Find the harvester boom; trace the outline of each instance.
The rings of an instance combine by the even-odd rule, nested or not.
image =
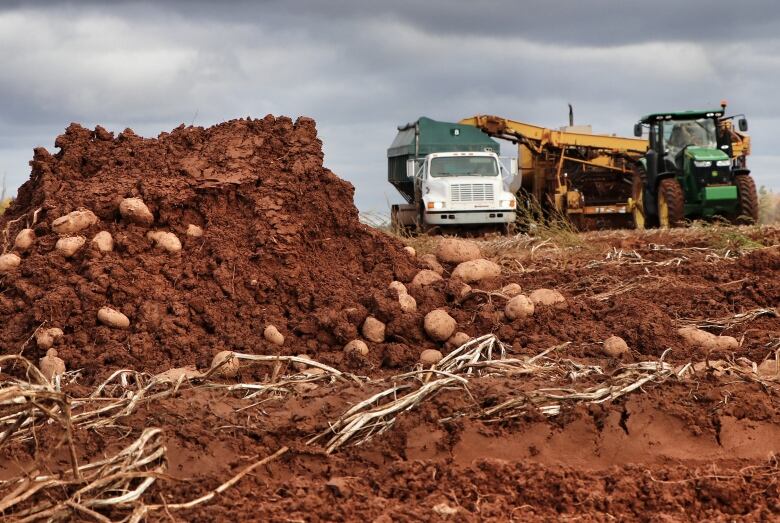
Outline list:
[[[477,115],[460,121],[460,123],[474,126],[480,128],[488,135],[517,141],[524,141],[527,145],[536,144],[539,148],[548,144],[553,147],[581,147],[639,155],[647,151],[648,141],[643,139],[555,130],[522,122],[489,115]]]

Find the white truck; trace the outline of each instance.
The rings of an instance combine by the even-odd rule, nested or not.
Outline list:
[[[423,231],[436,227],[451,228],[458,226],[504,226],[515,221],[516,216],[517,164],[516,159],[510,159],[509,168],[505,167],[497,154],[500,145],[479,130],[472,126],[436,121],[423,117],[412,123],[398,128],[399,132],[388,151],[388,179],[409,203],[392,206],[391,214],[393,225],[397,227],[416,228]]]

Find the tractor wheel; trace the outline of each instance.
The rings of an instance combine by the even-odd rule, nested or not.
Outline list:
[[[738,205],[736,223],[754,223],[758,222],[759,208],[757,190],[753,179],[750,175],[744,174],[734,176],[738,191]]]
[[[646,180],[646,176],[643,169],[641,169],[634,173],[632,181],[632,202],[633,204],[632,211],[633,223],[636,230],[644,230],[650,225],[648,222],[645,210],[644,199],[644,191]]]
[[[659,224],[661,228],[671,228],[680,227],[684,219],[684,193],[678,181],[674,178],[665,178],[659,183],[657,200],[658,202],[658,214]]]

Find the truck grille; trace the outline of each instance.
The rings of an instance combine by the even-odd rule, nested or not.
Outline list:
[[[453,184],[451,187],[451,198],[453,202],[465,202],[488,201],[492,201],[494,198],[494,189],[492,184]]]

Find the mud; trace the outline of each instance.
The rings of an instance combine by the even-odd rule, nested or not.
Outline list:
[[[150,513],[151,521],[610,521],[771,521],[780,519],[780,378],[756,378],[753,368],[780,350],[780,320],[773,309],[780,304],[780,230],[769,228],[710,228],[673,231],[586,233],[571,247],[524,236],[480,242],[483,252],[503,266],[502,276],[473,285],[476,291],[462,298],[446,264],[443,281],[409,291],[419,305],[416,313],[404,313],[387,285],[393,278],[408,283],[421,266],[404,252],[402,241],[359,224],[350,186],[322,166],[322,152],[311,120],[267,117],[261,120],[236,120],[207,129],[182,127],[153,139],[72,126],[57,141],[59,154],[36,151],[32,177],[0,225],[13,234],[34,220],[38,242],[17,271],[0,277],[0,352],[41,356],[30,337],[40,325],[61,327],[65,333],[57,348],[70,369],[83,369],[64,383],[70,398],[85,398],[106,375],[122,366],[152,373],[183,365],[206,367],[216,350],[228,349],[250,354],[305,354],[362,377],[258,396],[184,384],[176,394],[145,403],[105,428],[74,431],[79,462],[95,461],[119,450],[150,426],[164,430],[168,469],[143,496],[144,504],[184,502],[208,493],[250,464],[287,446],[290,451],[252,472],[214,499],[191,508]],[[598,380],[592,377],[553,379],[543,374],[472,377],[467,386],[445,390],[399,415],[393,427],[359,446],[346,446],[329,455],[321,442],[306,443],[354,405],[396,383],[393,376],[414,370],[422,349],[451,350],[428,339],[421,328],[423,315],[434,308],[445,308],[469,336],[494,333],[518,359],[555,347],[550,359],[600,367],[607,378],[632,362],[699,363],[695,375],[647,383],[611,402],[567,404],[558,415],[548,417],[532,410],[516,418],[493,420],[480,415],[485,409],[543,388],[561,390]],[[39,470],[62,474],[70,467],[61,426],[41,422],[32,439],[7,441],[0,449],[0,502],[13,486],[8,481]],[[52,250],[58,236],[49,229],[54,218],[80,207],[91,209],[101,219],[84,236],[108,229],[115,238],[116,251],[102,254],[86,249],[67,260]],[[156,216],[152,228],[173,231],[184,241],[181,255],[162,253],[148,242],[145,228],[122,221],[117,202],[128,195],[142,197]],[[563,307],[538,307],[533,317],[508,322],[502,311],[507,299],[496,290],[513,281],[526,292],[543,287],[559,289],[567,299]],[[687,347],[676,329],[691,322],[739,340],[739,348],[728,352]],[[386,341],[369,344],[369,356],[346,356],[341,349],[369,314],[386,323]],[[229,383],[254,382],[293,371],[285,366],[245,365]],[[115,306],[132,320],[127,331],[98,326],[94,313],[103,305]],[[631,352],[620,360],[604,356],[601,343],[611,334],[625,338]],[[281,348],[264,341],[261,331],[272,322],[287,338]],[[104,507],[99,512],[114,521],[127,517],[133,507]],[[720,359],[743,370],[736,374],[700,363]],[[195,239],[183,234],[190,223],[203,227],[205,236]],[[759,309],[767,312],[737,323],[734,315]],[[418,254],[431,250],[432,240],[416,241]],[[78,519],[84,513],[68,512],[62,518]]]
[[[334,324],[333,314],[358,305],[361,298],[396,278],[408,281],[416,272],[401,243],[360,224],[352,201],[353,187],[322,166],[323,157],[313,120],[268,117],[258,120],[234,120],[207,129],[182,126],[155,139],[141,138],[128,129],[115,137],[100,127],[90,131],[73,123],[54,143],[61,151],[53,155],[42,148],[36,149],[30,179],[20,190],[18,198],[0,221],[0,230],[6,229],[6,249],[20,229],[30,225],[38,236],[33,250],[24,254],[20,270],[0,277],[0,323],[3,327],[0,352],[21,352],[34,360],[43,355],[28,338],[40,327],[57,326],[66,333],[57,348],[70,369],[81,368],[90,380],[105,368],[125,367],[152,372],[185,365],[208,366],[214,353],[225,350],[267,354],[301,352],[338,361],[343,344],[356,335],[357,323],[343,319],[335,335],[321,326]],[[89,239],[102,229],[114,236],[115,251],[102,254],[86,247],[67,260],[53,250],[57,237],[51,230],[51,221],[81,207],[92,210],[101,221],[79,233]],[[145,235],[149,229],[122,221],[117,206],[124,197],[141,197],[156,217],[150,229],[172,231],[183,241],[183,250],[174,256],[154,247]],[[96,311],[108,305],[130,317],[131,327],[125,332],[98,325]],[[289,341],[280,350],[263,339],[265,325],[274,324]],[[190,223],[202,227],[205,235],[197,239],[184,234]]]

